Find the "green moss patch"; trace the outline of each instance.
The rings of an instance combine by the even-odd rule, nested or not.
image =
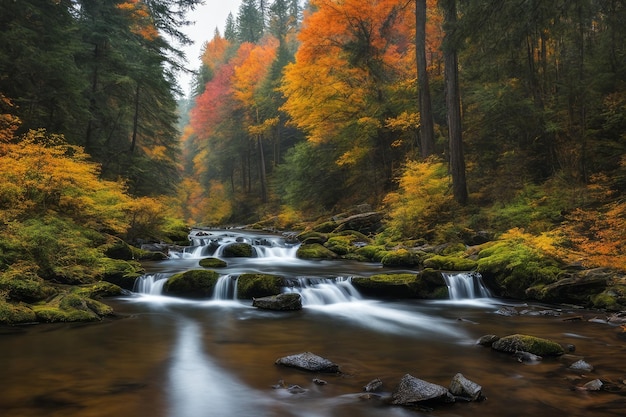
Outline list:
[[[222,268],[227,266],[227,262],[224,261],[218,258],[210,257],[208,258],[204,258],[199,261],[199,265],[205,268]]]
[[[298,249],[297,253],[297,257],[303,259],[334,259],[338,258],[338,255],[332,251],[318,243],[312,244],[302,244]]]
[[[434,255],[426,259],[425,259],[423,263],[425,267],[442,270],[453,271],[469,271],[475,269],[477,265],[477,262],[473,260],[453,255],[446,256],[442,255]]]
[[[388,267],[410,267],[415,266],[419,264],[419,257],[413,253],[406,249],[400,249],[388,252],[382,257],[381,262],[383,266]]]
[[[210,297],[213,293],[214,288],[219,278],[219,273],[209,270],[190,270],[183,273],[176,274],[170,277],[164,286],[163,290],[165,294],[176,296],[194,298],[203,298]]]
[[[12,303],[0,300],[0,324],[11,325],[30,323],[37,321],[35,312],[28,306],[22,303]]]
[[[102,280],[108,282],[112,283],[124,289],[131,290],[133,289],[136,279],[143,275],[144,273],[143,267],[137,261],[116,260],[116,259],[105,258],[101,260]]]
[[[237,281],[237,290],[238,298],[244,299],[248,299],[264,297],[275,295],[281,293],[281,288],[285,286],[285,282],[282,276],[267,274],[241,274]]]
[[[253,257],[253,249],[251,245],[247,243],[233,243],[224,247],[223,254],[224,257]]]
[[[500,338],[492,344],[492,349],[503,352],[514,353],[518,351],[529,352],[541,356],[558,356],[564,353],[563,347],[559,344],[550,340],[532,336],[519,334],[515,334]]]

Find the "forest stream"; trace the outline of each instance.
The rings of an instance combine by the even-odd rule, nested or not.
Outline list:
[[[55,324],[0,328],[0,411],[6,417],[208,417],[447,416],[622,416],[626,405],[623,387],[626,376],[626,338],[622,329],[604,322],[605,314],[566,306],[536,305],[491,297],[481,283],[462,274],[448,275],[451,300],[379,300],[362,297],[350,283],[350,276],[367,276],[384,271],[380,264],[345,261],[312,261],[295,258],[297,246],[286,243],[282,237],[233,230],[211,232],[211,238],[193,238],[193,245],[182,252],[171,253],[168,260],[144,264],[148,274],[140,278],[133,293],[107,301],[119,316],[94,324]],[[257,256],[250,258],[229,258],[212,299],[191,300],[162,295],[162,285],[170,274],[198,267],[199,258],[220,255],[220,243],[232,239],[252,242]],[[385,401],[405,373],[447,387],[457,372],[480,385],[486,400],[433,406],[430,410],[387,405]],[[292,278],[299,284],[283,290],[301,293],[304,309],[297,311],[271,311],[254,308],[250,300],[236,299],[235,278],[243,272],[273,273]],[[518,333],[548,338],[564,346],[575,345],[575,352],[529,364],[475,343],[485,334],[504,336]],[[339,365],[340,374],[311,373],[274,364],[279,357],[310,351]],[[585,390],[582,385],[595,379],[616,384],[615,392]],[[373,396],[364,396],[363,387],[377,377],[383,381],[382,390]],[[591,372],[574,371],[567,368],[579,358],[594,366]],[[282,387],[294,385],[303,388],[295,392]],[[327,384],[314,383],[316,377]]]

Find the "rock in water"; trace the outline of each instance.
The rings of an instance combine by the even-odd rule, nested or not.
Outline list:
[[[592,365],[581,359],[573,363],[569,368],[569,369],[577,371],[586,372],[590,372],[594,369]]]
[[[258,298],[254,298],[252,305],[257,308],[270,310],[285,311],[302,310],[302,303],[300,294],[296,293],[283,293],[278,295]]]
[[[429,402],[450,403],[455,402],[455,398],[445,387],[422,380],[406,374],[402,379],[392,394],[391,400],[391,404],[409,406],[425,402]]]
[[[327,359],[321,357],[310,352],[306,352],[298,354],[292,355],[280,358],[276,360],[275,364],[314,372],[333,373],[339,372],[339,366]]]
[[[449,391],[454,395],[460,397],[469,399],[471,401],[476,401],[481,398],[482,388],[480,385],[464,377],[461,373],[457,373],[453,378],[450,385]]]
[[[557,343],[553,341],[537,337],[519,334],[515,334],[513,335],[505,336],[494,342],[491,347],[495,350],[503,352],[514,353],[518,351],[528,352],[540,356],[558,356],[564,353],[563,347]]]
[[[363,387],[364,392],[374,392],[380,390],[383,384],[382,380],[378,378],[376,378]]]

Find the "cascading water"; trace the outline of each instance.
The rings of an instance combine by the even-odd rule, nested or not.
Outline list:
[[[169,274],[158,273],[154,274],[149,274],[139,277],[136,281],[134,285],[133,291],[137,293],[143,294],[156,295],[161,295],[163,291],[164,286],[170,276]]]
[[[491,296],[489,291],[482,281],[482,278],[480,274],[476,272],[458,272],[456,273],[442,273],[442,275],[449,291],[449,296],[451,300],[458,300],[482,298],[490,298]]]
[[[295,292],[300,294],[303,306],[322,305],[349,302],[362,300],[361,296],[351,283],[350,278],[346,277],[339,277],[334,279],[298,278],[297,285],[283,289],[286,292]]]
[[[220,276],[215,286],[213,296],[213,300],[237,300],[237,283],[238,277],[228,274],[226,275]]]

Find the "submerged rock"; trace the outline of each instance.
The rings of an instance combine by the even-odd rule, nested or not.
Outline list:
[[[570,365],[569,369],[577,371],[587,372],[591,372],[594,369],[592,365],[581,359],[575,362],[571,365]]]
[[[302,309],[302,302],[300,294],[296,293],[283,293],[281,294],[267,297],[255,298],[253,300],[252,306],[262,309],[281,311],[290,311]]]
[[[542,356],[558,356],[564,353],[563,347],[559,344],[550,340],[532,336],[519,334],[515,334],[513,335],[505,336],[494,342],[491,347],[495,350],[510,353],[515,353],[519,351],[533,353],[531,354]]]
[[[433,403],[451,403],[455,402],[454,396],[443,386],[431,383],[421,379],[414,377],[407,373],[401,380],[399,384],[392,393],[391,404],[395,405],[412,406],[424,402]]]
[[[374,392],[380,390],[383,384],[382,380],[378,378],[376,378],[364,386],[363,389],[366,392]]]
[[[529,352],[521,351],[515,351],[514,356],[520,363],[535,364],[539,363],[543,358],[542,357]]]
[[[478,384],[464,377],[461,373],[457,373],[453,378],[450,385],[449,389],[450,393],[456,396],[460,397],[469,401],[476,401],[482,398],[482,387]]]
[[[475,342],[479,345],[484,346],[491,347],[494,342],[500,339],[497,335],[489,334],[490,335],[485,335],[479,338],[477,342]]]
[[[308,371],[327,373],[335,373],[339,372],[339,366],[327,359],[321,357],[310,352],[305,352],[298,354],[292,355],[280,358],[276,360],[275,364],[288,367],[292,367]]]

